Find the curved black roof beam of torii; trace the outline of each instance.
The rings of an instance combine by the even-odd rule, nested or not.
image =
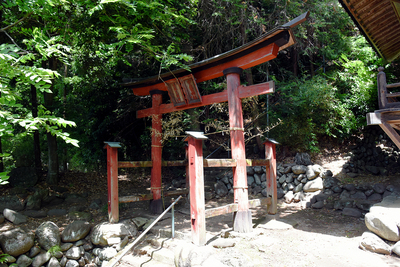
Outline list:
[[[237,48],[202,61],[189,65],[190,71],[183,69],[179,69],[137,81],[127,82],[120,85],[131,88],[135,95],[142,96],[149,95],[151,90],[158,89],[156,90],[167,91],[166,81],[182,77],[189,75],[193,75],[196,83],[223,76],[222,70],[218,68],[229,68],[231,63],[236,67],[240,67],[244,69],[261,64],[274,58],[278,52],[294,44],[295,40],[293,33],[291,29],[306,20],[310,12],[306,12],[291,21],[268,32],[262,35],[258,38]],[[248,57],[248,62],[244,63],[242,59]],[[266,48],[271,48],[270,51]]]

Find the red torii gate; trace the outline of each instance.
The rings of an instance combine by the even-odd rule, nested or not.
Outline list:
[[[252,222],[249,206],[247,184],[246,160],[245,155],[244,132],[241,98],[265,94],[274,92],[274,82],[269,82],[245,87],[240,85],[240,75],[243,70],[260,64],[275,58],[280,51],[294,44],[295,40],[291,29],[306,20],[310,13],[306,12],[295,19],[265,34],[253,41],[238,48],[204,61],[199,62],[189,66],[191,71],[181,69],[137,82],[127,83],[123,85],[132,88],[134,94],[140,96],[152,95],[152,108],[137,111],[137,118],[152,117],[152,130],[151,163],[118,163],[117,159],[108,157],[109,181],[112,180],[112,162],[119,167],[136,167],[151,166],[151,185],[152,199],[151,208],[154,213],[162,213],[161,196],[161,168],[163,164],[162,159],[162,127],[161,122],[162,114],[228,101],[230,128],[232,160],[218,166],[229,166],[233,167],[234,185],[234,199],[237,209],[234,218],[234,230],[240,232],[251,232]],[[201,96],[196,84],[225,75],[227,81],[227,90],[214,94]],[[118,200],[118,195],[109,182],[109,205],[110,221],[118,221],[118,216],[113,216],[111,211],[112,202]],[[271,183],[269,188],[275,187],[271,194],[269,213],[276,213],[276,181]],[[275,157],[274,145],[270,145],[266,150],[269,158],[268,162]],[[162,104],[162,94],[167,90],[172,103],[168,104]],[[117,149],[115,144],[107,143],[106,148],[111,152]],[[275,175],[275,165],[268,172],[271,176]],[[189,166],[189,176],[193,174]],[[269,183],[273,180],[270,176]],[[265,166],[265,160],[261,162]]]

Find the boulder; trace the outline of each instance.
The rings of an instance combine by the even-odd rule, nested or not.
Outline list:
[[[90,238],[93,244],[96,245],[103,246],[107,246],[108,244],[107,240],[110,238],[115,237],[119,237],[122,239],[126,237],[127,236],[133,236],[137,235],[137,229],[134,223],[132,221],[130,227],[128,224],[130,223],[124,223],[122,222],[113,224],[105,222],[97,225],[93,228]]]
[[[47,251],[48,250],[52,247],[56,246],[60,246],[61,242],[60,233],[58,226],[54,223],[50,221],[46,221],[41,224],[37,229],[35,233],[36,234],[37,240],[41,247]]]
[[[27,233],[20,228],[15,228],[5,232],[0,233],[0,245],[4,253],[15,257],[23,254],[29,251],[33,247],[34,243],[34,235],[31,233]]]
[[[304,186],[303,189],[304,192],[313,192],[324,189],[323,188],[323,182],[322,178],[319,177],[315,179],[307,182]]]
[[[383,241],[383,240],[373,233],[369,232],[364,232],[361,238],[361,240],[359,246],[361,249],[373,252],[382,254],[389,255],[391,254],[391,250],[390,246]]]
[[[4,209],[3,212],[4,217],[11,222],[16,225],[27,222],[27,217],[24,215],[13,210],[9,209]]]
[[[91,226],[88,222],[82,221],[74,221],[65,228],[61,235],[61,240],[66,243],[69,242],[73,242],[85,238],[90,231],[91,230]]]
[[[393,220],[388,216],[382,214],[372,213],[370,212],[365,215],[365,223],[367,227],[370,231],[387,240],[392,241],[399,241],[400,239],[399,230],[395,221]]]

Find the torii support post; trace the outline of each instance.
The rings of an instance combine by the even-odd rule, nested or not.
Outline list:
[[[117,142],[105,142],[105,147],[107,150],[107,171],[108,193],[108,215],[110,223],[115,223],[119,221],[119,212],[118,201],[119,203],[118,194],[118,149],[122,146]]]
[[[265,155],[266,159],[270,159],[269,164],[266,168],[267,189],[267,196],[272,198],[271,199],[271,204],[267,206],[267,212],[270,214],[276,214],[277,212],[277,193],[276,170],[276,146],[277,142],[271,139],[266,139],[268,140],[264,142],[265,148]]]
[[[150,208],[151,212],[155,214],[159,214],[163,212],[163,207],[161,197],[161,191],[162,183],[161,179],[162,161],[162,115],[159,111],[159,107],[162,103],[162,91],[156,90],[150,91],[152,98],[152,108],[154,108],[154,113],[152,116],[152,129],[151,133],[152,137],[151,152],[152,167],[151,172],[151,191],[153,195],[153,199],[150,203]]]
[[[191,132],[187,131],[188,136],[184,139],[188,142],[188,161],[189,169],[190,199],[191,228],[192,238],[192,242],[196,245],[202,246],[206,244],[205,210],[204,183],[202,140],[207,139],[201,132]]]
[[[233,177],[234,203],[238,203],[238,210],[234,215],[233,230],[242,233],[247,233],[252,231],[252,220],[251,211],[249,210],[248,197],[248,192],[245,149],[244,132],[241,97],[239,97],[240,83],[240,75],[243,69],[235,67],[231,67],[223,71],[227,81],[228,104],[229,110],[230,131],[231,139],[231,149],[232,159],[235,159],[237,163],[235,168],[233,166]]]

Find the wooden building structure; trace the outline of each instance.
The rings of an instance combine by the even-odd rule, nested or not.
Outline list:
[[[150,95],[152,99],[152,108],[137,111],[137,118],[152,117],[152,125],[151,162],[118,162],[117,156],[115,152],[119,145],[108,141],[105,146],[110,154],[108,158],[109,200],[109,215],[110,221],[118,222],[118,202],[136,201],[142,199],[152,198],[151,208],[154,213],[162,213],[161,201],[162,193],[161,166],[188,166],[191,207],[192,233],[197,231],[198,238],[194,238],[193,243],[201,245],[205,244],[205,226],[203,222],[205,218],[230,212],[234,212],[233,230],[240,232],[250,232],[252,228],[252,220],[249,208],[256,205],[266,205],[269,213],[274,214],[277,210],[275,144],[269,140],[265,143],[266,149],[266,159],[254,160],[247,160],[245,154],[244,129],[241,99],[274,92],[274,81],[248,86],[241,86],[240,81],[240,75],[244,69],[250,68],[273,59],[277,56],[278,52],[294,44],[295,40],[292,28],[307,20],[308,12],[281,26],[238,48],[197,63],[190,65],[190,71],[181,69],[139,81],[122,84],[132,89],[134,94],[140,96]],[[188,132],[188,157],[187,161],[175,162],[168,162],[162,161],[162,114],[228,101],[232,159],[202,159],[202,141],[205,137],[200,133]],[[204,210],[204,194],[200,193],[204,189],[203,176],[203,167],[231,167],[233,171],[234,204],[207,211]],[[151,196],[131,197],[118,198],[118,185],[114,181],[118,179],[118,168],[127,167],[145,167],[151,167]],[[267,166],[267,186],[268,198],[261,200],[248,202],[247,175],[246,166]],[[221,92],[208,95],[201,95],[197,87],[198,83],[216,78],[225,75],[227,82],[227,89]],[[162,96],[167,91],[172,103],[162,103]]]
[[[393,61],[400,56],[400,0],[339,0],[339,1],[355,23],[361,32],[370,43],[379,56],[389,62]],[[378,69],[377,82],[377,89],[379,105],[379,109],[372,113],[367,113],[367,125],[379,125],[397,146],[400,148],[400,136],[396,130],[400,130],[400,103],[397,98],[400,97],[400,93],[390,93],[390,88],[400,87],[399,83],[387,85],[384,70],[382,67]]]

